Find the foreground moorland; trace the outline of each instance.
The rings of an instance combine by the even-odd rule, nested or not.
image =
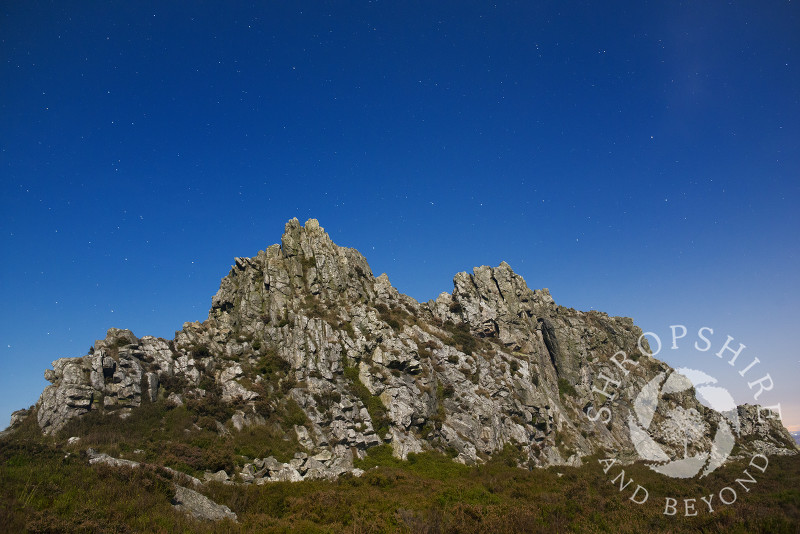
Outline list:
[[[0,441],[0,529],[5,532],[529,532],[800,532],[800,457],[771,457],[766,471],[748,468],[756,483],[736,484],[749,461],[732,461],[704,479],[689,481],[665,478],[642,465],[625,465],[626,477],[635,481],[622,492],[612,480],[620,471],[616,465],[605,474],[597,458],[588,458],[580,468],[556,467],[528,470],[516,467],[519,452],[509,447],[481,466],[469,467],[453,462],[446,454],[434,453],[410,455],[408,461],[393,459],[388,445],[372,448],[368,457],[357,464],[366,471],[359,477],[346,474],[333,481],[273,482],[262,485],[206,483],[198,490],[238,514],[238,521],[200,522],[175,509],[171,503],[175,493],[174,476],[162,468],[148,465],[147,459],[171,465],[189,474],[200,474],[190,463],[218,462],[244,444],[233,437],[208,439],[199,431],[180,437],[180,418],[192,419],[188,413],[155,404],[144,408],[127,420],[107,419],[105,425],[83,423],[84,438],[77,444],[67,445],[70,427],[56,437],[41,437],[32,421]],[[91,444],[121,456],[144,460],[140,468],[88,464],[85,448]],[[739,489],[737,501],[727,506],[719,503],[718,491],[728,485]],[[639,484],[648,489],[650,499],[640,506],[630,501],[633,487]],[[273,435],[248,445],[278,451],[282,439]],[[665,495],[680,502],[675,517],[664,516]],[[698,516],[684,517],[684,498],[696,498]],[[699,497],[713,493],[714,513],[709,513]],[[155,418],[178,426],[153,425]]]

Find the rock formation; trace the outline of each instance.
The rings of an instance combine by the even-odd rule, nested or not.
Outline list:
[[[205,496],[194,490],[181,486],[177,486],[173,502],[176,509],[184,511],[193,517],[200,520],[209,520],[216,521],[225,519],[229,519],[236,522],[237,516],[226,506],[217,504]]]
[[[69,420],[95,410],[124,417],[143,403],[163,400],[176,406],[214,393],[235,411],[229,419],[214,421],[221,434],[264,424],[264,415],[288,398],[302,410],[302,423],[293,427],[301,449],[288,464],[270,458],[253,458],[239,471],[237,480],[251,483],[331,477],[353,469],[353,457],[363,457],[370,448],[388,442],[397,458],[428,450],[448,451],[459,463],[479,463],[509,444],[519,450],[521,466],[579,465],[582,457],[604,451],[619,451],[636,459],[628,423],[635,397],[656,374],[672,371],[665,363],[640,355],[637,345],[642,332],[630,319],[556,306],[547,289],[531,290],[507,263],[456,274],[452,291],[424,304],[396,291],[385,274],[374,277],[365,258],[357,250],[336,246],[314,218],[302,226],[295,218],[287,223],[281,242],[250,258],[238,258],[214,296],[207,321],[185,324],[172,341],[151,337],[136,338],[129,330],[110,329],[105,339],[96,342],[88,356],[56,360],[44,376],[53,384],[45,389],[34,411],[43,434],[57,434]],[[753,409],[741,407],[742,434],[757,436],[746,445],[776,452],[789,452],[790,437],[779,424],[761,425]],[[671,399],[715,427],[721,415],[695,401],[692,390]],[[618,376],[623,352],[628,373],[612,397],[599,394],[604,378]],[[687,453],[684,445],[664,433],[661,442],[670,457]],[[614,409],[610,422],[596,416],[603,407]],[[699,437],[692,447],[710,446],[710,437]],[[234,475],[222,472],[216,479],[227,480]],[[663,410],[654,416],[663,421]]]

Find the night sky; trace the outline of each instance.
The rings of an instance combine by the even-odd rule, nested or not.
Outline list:
[[[170,339],[185,321],[205,320],[211,298],[236,256],[251,256],[279,240],[286,220],[317,218],[336,243],[362,251],[376,275],[385,272],[399,290],[423,302],[451,289],[454,273],[506,260],[533,288],[548,287],[559,305],[633,317],[639,326],[667,338],[670,324],[685,324],[690,333],[677,351],[666,345],[659,357],[676,367],[687,365],[712,375],[742,403],[755,403],[738,364],[761,359],[747,379],[770,373],[776,386],[756,402],[781,406],[786,426],[800,427],[798,300],[800,296],[800,2],[766,2],[262,2],[4,2],[0,8],[0,345],[0,426],[5,426],[12,411],[33,404],[46,383],[42,373],[57,357],[80,356],[111,326]],[[713,328],[715,351],[729,335],[748,346],[735,367],[710,352],[688,351],[701,325]]]

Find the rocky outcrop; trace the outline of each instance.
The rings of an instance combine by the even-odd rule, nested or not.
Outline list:
[[[218,504],[196,491],[177,484],[175,486],[176,492],[172,502],[175,509],[185,512],[194,518],[200,520],[218,521],[228,519],[236,522],[238,518],[227,506]],[[139,462],[113,457],[104,453],[99,453],[89,448],[86,452],[90,466],[101,464],[117,468],[137,469],[144,465]],[[201,485],[200,480],[167,467],[157,466],[175,479],[181,483],[191,483],[196,487]],[[227,482],[227,478],[223,480],[216,480]]]
[[[578,465],[583,456],[613,450],[636,457],[628,422],[636,395],[656,376],[672,372],[662,361],[637,356],[641,330],[629,319],[556,306],[547,289],[533,290],[505,263],[455,275],[453,291],[424,304],[396,291],[385,274],[374,277],[364,257],[357,250],[336,246],[315,219],[302,226],[296,219],[288,222],[281,241],[251,258],[237,258],[214,297],[207,321],[185,324],[172,341],[150,337],[137,338],[128,330],[111,329],[84,357],[57,360],[45,376],[52,384],[45,389],[35,410],[43,433],[57,434],[71,419],[93,410],[125,415],[143,403],[163,399],[174,407],[212,396],[236,407],[230,419],[215,421],[221,434],[266,425],[265,414],[290,401],[302,411],[304,423],[293,426],[294,436],[302,449],[289,463],[251,457],[237,473],[212,474],[217,478],[248,483],[330,477],[352,470],[354,459],[376,445],[389,444],[397,457],[428,450],[446,451],[463,464],[480,462],[509,445],[518,450],[521,466]],[[687,410],[688,416],[716,426],[721,415],[700,405],[689,392],[671,396],[670,402]],[[753,448],[764,442],[779,448],[783,440],[781,426],[742,425],[742,435],[762,436],[742,443]],[[599,395],[593,387],[618,373],[620,353],[628,359],[626,377],[612,396]],[[672,457],[693,452],[665,429],[660,437],[665,455]],[[710,447],[710,437],[698,436],[691,447]],[[654,421],[666,421],[668,406],[652,414]],[[592,417],[604,408],[615,413],[610,420]]]
[[[113,457],[105,453],[99,453],[90,447],[86,452],[89,465],[96,465],[101,464],[113,467],[119,467],[133,469],[143,466],[151,468],[157,468],[165,472],[172,477],[174,481],[184,484],[189,483],[195,486],[199,486],[203,483],[198,479],[187,474],[165,466],[158,466],[150,464],[144,464],[136,461]],[[67,442],[72,445],[80,440],[76,437],[73,437]]]
[[[304,480],[323,479],[334,479],[340,475],[347,472],[357,477],[363,475],[363,470],[355,468],[335,456],[328,450],[324,450],[312,456],[302,452],[296,453],[293,459],[287,463],[283,463],[272,457],[257,459],[253,462],[245,464],[239,474],[239,482],[259,485],[271,482],[284,481],[296,482]],[[230,482],[231,478],[226,473],[223,482]]]
[[[90,465],[103,464],[115,467],[138,468],[141,464],[135,461],[124,459],[116,458],[104,453],[98,453],[92,449],[87,449],[87,455]]]
[[[130,408],[139,406],[143,400],[156,401],[160,377],[173,375],[175,364],[173,354],[165,340],[148,337],[137,339],[131,331],[110,328],[105,339],[96,341],[89,355],[78,358],[63,358],[53,362],[53,369],[45,371],[45,378],[53,384],[46,387],[39,400],[37,415],[39,424],[45,434],[58,432],[69,419],[94,409],[121,410],[120,414],[129,413]]]
[[[749,443],[752,448],[764,454],[773,455],[787,455],[795,453],[795,443],[791,436],[774,413],[759,406],[755,405],[744,404],[739,406],[737,410],[740,424],[740,436]]]

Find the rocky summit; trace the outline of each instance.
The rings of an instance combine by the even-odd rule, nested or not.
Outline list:
[[[129,417],[148,405],[161,404],[167,409],[189,409],[194,416],[185,432],[202,429],[221,435],[272,433],[289,445],[293,454],[279,460],[267,450],[240,449],[235,467],[206,473],[206,478],[228,482],[251,483],[333,477],[354,470],[353,461],[380,445],[402,460],[412,453],[440,451],[465,464],[480,463],[511,446],[521,467],[579,465],[584,457],[609,451],[630,462],[638,458],[629,423],[637,395],[656,376],[672,372],[666,364],[641,354],[637,345],[643,332],[630,319],[557,306],[547,289],[533,289],[505,263],[456,274],[452,291],[424,304],[398,292],[385,274],[374,276],[365,258],[355,249],[337,246],[314,218],[301,225],[295,218],[287,223],[281,241],[250,258],[238,258],[213,298],[207,321],[184,324],[172,340],[135,336],[131,331],[113,328],[83,357],[57,359],[44,375],[51,383],[32,409],[15,413],[11,429],[34,417],[44,435],[59,435],[81,426],[69,425],[89,416],[101,421]],[[739,407],[739,452],[793,453],[791,438],[777,421],[759,417],[756,407]],[[711,434],[695,436],[691,444],[670,433],[671,425],[655,425],[655,438],[669,459],[711,446]],[[714,429],[721,425],[721,415],[697,402],[691,388],[667,399]],[[609,377],[618,377],[623,366],[627,374],[611,394],[600,394]],[[667,413],[659,407],[652,420],[664,421]]]

